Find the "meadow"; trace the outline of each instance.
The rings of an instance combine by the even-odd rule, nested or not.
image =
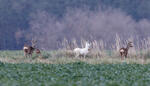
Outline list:
[[[81,56],[82,57],[75,58],[75,57],[74,53],[67,50],[63,50],[49,51],[42,51],[42,56],[38,55],[35,53],[33,53],[32,57],[26,57],[24,56],[24,52],[21,50],[16,50],[10,51],[11,50],[7,50],[3,51],[0,51],[0,61],[4,63],[13,63],[11,64],[26,63],[35,64],[35,63],[52,64],[63,64],[77,62],[83,62],[91,64],[103,64],[101,63],[108,64],[120,64],[126,62],[124,63],[131,64],[150,64],[149,53],[140,53],[142,54],[138,56],[130,54],[127,56],[129,57],[123,60],[122,61],[121,57],[118,52],[109,51],[95,52],[89,52],[85,59]],[[142,57],[144,58],[140,58],[140,56]]]

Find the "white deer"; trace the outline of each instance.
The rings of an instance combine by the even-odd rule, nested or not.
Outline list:
[[[76,55],[77,58],[79,55],[83,55],[84,57],[88,54],[91,44],[90,45],[87,41],[85,47],[86,48],[75,48],[73,51]]]

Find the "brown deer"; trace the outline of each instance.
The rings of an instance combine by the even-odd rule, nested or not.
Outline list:
[[[41,51],[38,49],[36,49],[36,54],[41,54]]]
[[[27,45],[25,44],[23,48],[24,54],[25,57],[29,56],[30,58],[32,55],[32,54],[36,48],[35,49],[35,45],[37,41],[32,39],[31,44],[32,42],[32,46]]]
[[[122,47],[124,48],[120,48],[119,52],[120,52],[121,57],[123,60],[123,57],[127,58],[129,48],[132,47],[133,47],[132,44],[132,42],[130,42],[128,43],[126,48]]]
[[[37,49],[35,50],[37,55],[41,57],[39,58],[42,58],[42,55],[40,49],[35,48]]]

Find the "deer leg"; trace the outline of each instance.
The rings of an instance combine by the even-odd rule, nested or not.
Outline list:
[[[24,54],[26,58],[30,55],[28,53],[24,53]]]
[[[27,55],[28,59],[30,56],[30,54],[28,52]]]
[[[128,52],[125,54],[125,58],[127,58]]]
[[[77,58],[79,55],[79,53],[76,53],[75,57]]]
[[[121,58],[122,58],[123,61],[124,57],[123,54]]]
[[[83,54],[83,58],[85,59],[85,54]]]
[[[29,59],[31,55],[29,52],[28,55]]]
[[[24,55],[26,58],[26,53],[24,51]]]
[[[121,51],[120,56],[121,54],[121,58],[123,61],[123,53]]]
[[[126,59],[126,56],[124,55],[123,59]]]
[[[30,58],[30,54],[28,54],[29,59]]]
[[[125,55],[125,58],[127,58],[127,55]]]
[[[122,60],[126,59],[125,58],[125,54],[122,54]]]
[[[26,59],[27,58],[27,54],[25,54]]]
[[[27,53],[28,55],[27,49],[22,50],[24,51],[24,57],[28,58],[27,57]]]
[[[26,58],[30,57],[29,56],[29,54],[26,54]]]

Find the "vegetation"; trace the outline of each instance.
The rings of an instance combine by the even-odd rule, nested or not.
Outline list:
[[[149,86],[150,82],[149,78],[150,78],[149,74],[150,60],[149,58],[145,59],[143,59],[136,57],[130,57],[128,58],[129,59],[121,60],[120,56],[116,55],[113,56],[109,54],[109,51],[104,51],[107,52],[103,56],[95,57],[93,53],[91,56],[89,55],[85,58],[74,58],[74,56],[69,52],[62,50],[58,50],[60,51],[42,51],[42,57],[39,56],[34,54],[31,58],[27,57],[27,58],[23,56],[23,51],[0,51],[0,84],[4,86],[17,86],[15,85],[28,86],[33,85],[40,86],[42,85],[47,86],[51,85],[58,86],[92,86],[100,85],[107,86],[138,86]]]
[[[92,86],[102,85],[105,86],[149,86],[150,82],[149,69],[150,65],[149,64],[145,65],[135,64],[125,64],[127,63],[119,64],[101,64],[93,65],[81,62],[65,64],[23,64],[25,63],[20,64],[16,64],[2,63],[1,61],[0,66],[0,70],[1,68],[0,75],[0,81],[1,85],[6,86],[14,86],[18,85],[25,86],[29,86],[33,85],[40,86],[42,85],[47,86],[51,85],[58,86]]]
[[[42,56],[34,54],[33,53],[32,57],[28,57],[26,58],[23,53],[23,51],[0,51],[0,61],[6,63],[11,63],[15,64],[20,63],[31,63],[35,64],[35,63],[52,64],[63,64],[75,62],[85,62],[91,64],[103,64],[101,63],[108,64],[117,64],[125,62],[125,63],[130,64],[149,64],[150,62],[149,56],[149,52],[147,53],[140,52],[142,53],[138,55],[135,55],[131,53],[130,53],[126,59],[122,60],[120,55],[119,54],[119,53],[111,51],[106,51],[92,52],[88,53],[88,54],[85,58],[81,57],[75,58],[75,57],[74,53],[69,51],[69,52],[65,50],[59,50],[57,51],[42,51]]]
[[[150,82],[150,75],[149,71],[150,63],[150,28],[150,1],[146,0],[105,0],[29,0],[31,1],[23,0],[0,0],[0,50],[6,50],[4,51],[0,51],[0,85],[7,86],[14,86],[18,85],[25,86],[81,86],[95,86],[99,85],[106,86],[149,86]],[[16,51],[10,51],[16,49],[22,49],[23,45],[26,43],[30,45],[30,41],[33,37],[38,41],[36,48],[40,49],[42,53],[41,56],[34,53],[31,57],[27,57],[27,58],[23,56],[23,51],[20,50]],[[90,41],[91,45],[90,51],[85,58],[80,57],[76,59],[72,49],[79,47],[85,47],[85,42]],[[134,47],[129,50],[128,58],[121,60],[121,58],[118,51],[121,47],[125,47],[127,42],[132,41]],[[52,50],[54,51],[47,51]]]

